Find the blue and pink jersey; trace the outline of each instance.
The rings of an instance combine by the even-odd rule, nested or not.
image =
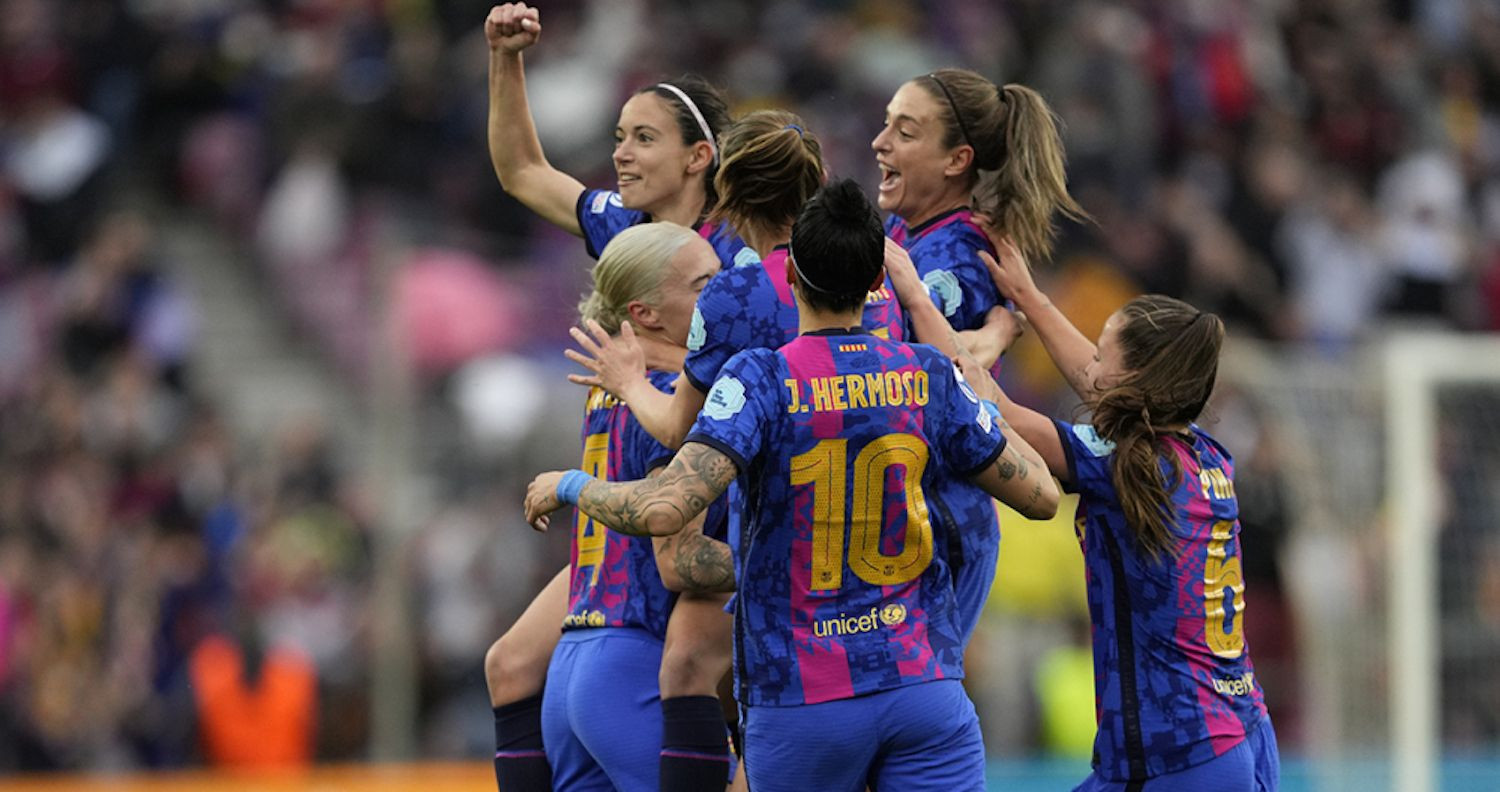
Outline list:
[[[973,219],[971,210],[966,207],[945,212],[910,229],[900,217],[892,216],[886,220],[886,235],[907,250],[933,301],[956,330],[969,330],[981,327],[989,310],[1004,301],[978,254],[982,250],[993,256],[995,251],[984,232]]]
[[[1125,520],[1110,472],[1114,446],[1088,425],[1056,424],[1069,463],[1068,490],[1079,493],[1078,531],[1086,562],[1088,600],[1092,617],[1098,730],[1095,746],[1095,772],[1112,781],[1139,780],[1185,769],[1218,757],[1238,745],[1268,717],[1244,636],[1244,590],[1232,456],[1196,425],[1185,435],[1169,435],[1162,441],[1180,464],[1181,476],[1175,480],[1166,461],[1161,462],[1172,500],[1171,529],[1180,552],[1155,561],[1141,549]]]
[[[575,520],[570,562],[569,609],[563,623],[563,631],[613,627],[635,627],[663,639],[676,594],[667,590],[660,580],[651,539],[615,532],[578,510]],[[630,481],[640,479],[670,460],[673,454],[645,431],[626,406],[598,387],[589,390],[583,427],[583,469],[595,477],[611,481]],[[647,375],[654,386],[669,393],[674,375],[654,370]],[[723,508],[721,499],[706,518],[706,533],[717,523],[717,532],[722,534]]]
[[[578,198],[575,210],[588,255],[596,260],[611,239],[625,229],[638,224],[651,221],[651,216],[641,211],[624,208],[619,192],[597,189],[586,189]],[[745,242],[725,223],[702,223],[694,228],[714,249],[724,268],[732,266],[739,251],[745,247]]]
[[[684,374],[699,392],[707,393],[725,363],[736,353],[750,349],[777,349],[797,337],[799,320],[794,295],[786,278],[787,246],[777,246],[762,260],[749,247],[739,253],[736,265],[713,279],[699,296],[692,319]],[[888,279],[881,289],[870,293],[864,311],[864,327],[885,338],[901,341],[905,336],[905,318]]]
[[[967,387],[961,384],[950,361],[931,347],[888,341],[857,329],[803,334],[779,350],[757,349],[736,354],[723,368],[687,441],[711,445],[739,465],[748,501],[737,553],[736,657],[741,701],[750,706],[791,706],[833,701],[934,680],[961,678],[963,645],[942,527],[935,524],[938,479],[967,476],[992,463],[1004,448],[1005,438]]]

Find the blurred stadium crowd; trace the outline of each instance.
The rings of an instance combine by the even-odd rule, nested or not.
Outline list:
[[[411,243],[464,251],[488,261],[520,297],[510,305],[525,318],[493,350],[556,354],[587,264],[580,245],[548,228],[500,191],[485,154],[485,2],[459,0],[0,0],[0,771],[150,767],[246,760],[244,738],[214,730],[247,715],[202,695],[225,661],[204,638],[226,636],[237,657],[283,679],[281,725],[302,739],[283,761],[364,757],[370,735],[371,497],[332,435],[315,423],[290,424],[270,437],[237,436],[194,376],[195,341],[206,317],[161,259],[161,218],[192,214],[249,250],[279,320],[310,338],[330,367],[356,383],[364,377],[371,271],[387,227]],[[891,92],[907,78],[950,63],[1041,89],[1065,123],[1072,188],[1098,225],[1067,227],[1044,284],[1089,333],[1131,292],[1162,291],[1224,314],[1237,334],[1312,345],[1336,357],[1395,318],[1461,329],[1500,329],[1500,6],[1463,0],[1009,0],[782,0],[768,1],[567,0],[543,4],[544,37],[526,56],[536,122],[553,163],[591,185],[611,185],[609,134],[619,102],[641,83],[692,69],[725,86],[738,107],[792,106],[821,137],[834,172],[876,182],[869,146]],[[520,528],[507,499],[529,473],[515,448],[490,481],[425,522],[409,562],[419,622],[423,754],[480,756],[489,734],[479,667],[484,649],[565,557],[555,536],[535,550],[503,551],[495,537]],[[1038,633],[1042,649],[1080,639],[1081,584],[1003,603],[973,674],[991,743],[1003,753],[1067,747],[1045,715],[1051,665],[1017,636]],[[1232,389],[1220,399],[1226,443],[1240,455],[1250,592],[1267,600],[1250,635],[1287,751],[1298,746],[1286,607],[1277,603],[1276,543],[1286,528],[1266,417]],[[1057,405],[1060,386],[1041,355],[1022,346],[1006,371],[1020,400]],[[425,370],[424,399],[442,402],[453,363]]]

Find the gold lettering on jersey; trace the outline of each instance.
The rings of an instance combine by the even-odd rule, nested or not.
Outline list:
[[[1245,695],[1255,692],[1254,672],[1247,672],[1238,678],[1226,679],[1217,678],[1213,679],[1215,691],[1227,695]]]
[[[838,375],[812,378],[805,381],[784,379],[789,401],[788,413],[813,411],[823,412],[882,407],[925,406],[930,398],[928,374],[920,369],[899,372],[893,371],[879,373]],[[811,403],[802,401],[802,394],[810,391],[812,395]]]
[[[788,413],[795,413],[806,410],[806,405],[802,404],[800,397],[799,381],[795,379],[788,378],[783,380],[787,389],[789,398]]]
[[[1209,497],[1222,500],[1235,498],[1233,483],[1221,468],[1208,468],[1200,471],[1199,476],[1203,491]]]
[[[605,626],[606,619],[604,614],[599,611],[586,611],[576,614],[568,614],[564,619],[562,624],[563,628],[601,627]]]
[[[889,289],[882,285],[881,287],[876,290],[872,291],[867,294],[867,304],[885,301],[892,299],[892,295]]]
[[[872,607],[869,612],[857,615],[841,614],[834,618],[824,619],[814,623],[814,634],[818,637],[831,637],[860,634],[876,631],[882,627],[897,627],[906,620],[907,612],[906,607],[898,603],[893,603],[881,608]]]
[[[610,409],[622,403],[602,388],[595,387],[590,389],[586,405],[586,410],[590,411],[597,410]]]

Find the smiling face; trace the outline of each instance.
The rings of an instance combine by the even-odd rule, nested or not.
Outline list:
[[[895,214],[911,225],[917,225],[940,212],[967,203],[968,193],[965,169],[973,151],[966,145],[950,148],[943,143],[947,135],[939,101],[915,82],[907,82],[897,91],[887,106],[885,126],[871,143],[881,175],[877,201],[881,209]]]
[[[700,174],[689,174],[688,169],[694,155],[694,147],[684,143],[672,108],[667,101],[654,93],[648,92],[632,96],[622,108],[615,134],[616,142],[612,158],[617,174],[617,188],[625,207],[655,214],[655,209],[676,199],[692,179],[702,178]]]
[[[695,304],[700,293],[712,277],[721,270],[721,263],[713,249],[705,240],[696,237],[680,248],[673,256],[667,273],[659,289],[656,304],[658,320],[663,331],[672,342],[686,346]]]
[[[1085,367],[1084,376],[1096,393],[1101,393],[1119,384],[1129,372],[1124,360],[1124,354],[1120,339],[1120,331],[1126,321],[1123,311],[1117,311],[1110,316],[1100,334],[1093,360]]]

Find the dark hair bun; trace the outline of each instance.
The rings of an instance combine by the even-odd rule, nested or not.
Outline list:
[[[844,178],[829,182],[820,191],[819,198],[831,219],[839,223],[865,221],[871,216],[876,216],[878,222],[878,214],[860,185],[852,179]]]

